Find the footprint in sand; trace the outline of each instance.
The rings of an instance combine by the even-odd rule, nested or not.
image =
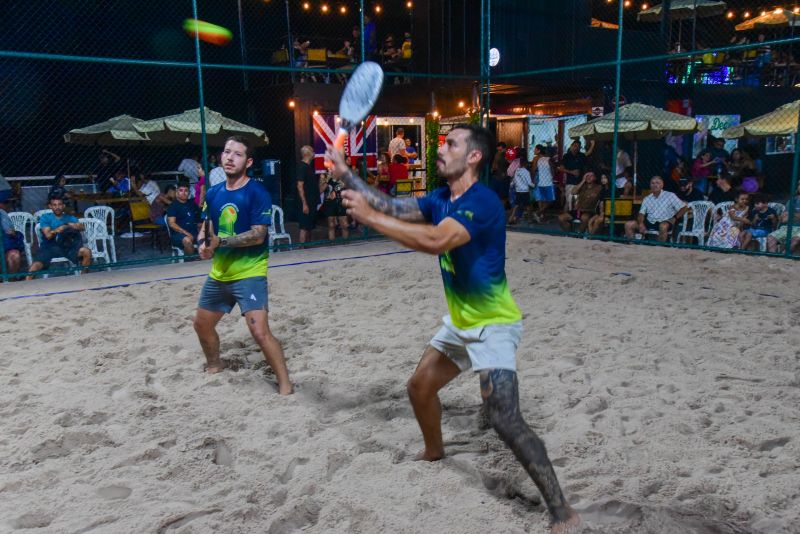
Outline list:
[[[133,490],[125,486],[117,485],[111,485],[98,488],[96,491],[99,496],[108,500],[119,500],[128,498]]]

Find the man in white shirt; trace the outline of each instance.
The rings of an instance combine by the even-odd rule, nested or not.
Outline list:
[[[664,182],[660,176],[654,176],[650,182],[651,194],[645,197],[640,208],[637,219],[625,222],[625,234],[628,239],[633,239],[636,232],[643,235],[649,230],[658,232],[658,240],[665,243],[672,228],[688,209],[688,205],[671,192],[663,190]]]
[[[403,154],[406,146],[404,138],[404,129],[401,127],[396,129],[395,133],[395,137],[391,140],[388,147],[388,151],[390,155],[390,162],[396,154]]]

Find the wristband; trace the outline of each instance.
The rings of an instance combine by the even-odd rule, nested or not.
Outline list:
[[[225,247],[228,245],[228,241],[227,238],[224,237],[219,239],[219,247]]]

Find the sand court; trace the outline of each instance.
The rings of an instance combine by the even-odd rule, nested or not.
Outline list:
[[[283,399],[238,313],[221,321],[222,355],[234,368],[210,377],[201,372],[204,360],[191,323],[207,261],[0,286],[0,344],[5,361],[0,375],[0,532],[37,528],[50,532],[265,532],[273,534],[296,532],[545,532],[548,517],[536,487],[494,432],[482,426],[478,378],[467,372],[442,391],[444,440],[449,457],[437,463],[412,462],[423,442],[406,395],[405,384],[446,310],[436,259],[385,241],[281,253],[270,257],[270,323],[283,345],[296,394]],[[584,518],[584,532],[700,532],[705,533],[796,532],[800,521],[800,318],[798,262],[511,233],[506,267],[512,292],[524,315],[525,331],[518,355],[521,406],[527,421],[544,440],[567,497]],[[30,299],[27,294],[68,292]]]

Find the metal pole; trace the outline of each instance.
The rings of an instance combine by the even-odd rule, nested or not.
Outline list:
[[[491,0],[486,0],[487,5],[486,16],[486,43],[484,55],[486,74],[486,85],[485,89],[486,93],[485,101],[486,109],[486,127],[489,127],[490,110],[491,104],[490,87],[491,67],[488,60],[489,52],[491,45]]]
[[[242,5],[241,0],[237,0],[238,4],[239,33],[240,35],[240,51],[241,61],[243,66],[247,64],[247,60],[245,38],[243,18]],[[246,93],[249,92],[249,85],[248,81],[247,70],[243,68],[242,72],[243,80],[243,86]]]
[[[205,108],[201,59],[199,33],[195,33],[195,55],[198,79],[198,92],[201,132],[202,161],[205,172],[208,176],[207,146],[205,116]],[[198,15],[197,0],[192,0],[193,16],[197,21]]]
[[[789,201],[787,207],[788,212],[787,229],[784,254],[787,258],[791,256],[791,243],[793,231],[796,202],[796,194],[798,182],[798,173],[800,170],[800,147],[798,147],[798,141],[800,141],[800,132],[796,131],[794,135],[794,150],[792,172],[792,176]],[[800,116],[798,116],[798,126],[800,126]]]
[[[614,122],[614,128],[612,148],[612,157],[611,166],[613,177],[610,182],[611,190],[611,208],[610,227],[609,234],[612,239],[614,237],[615,223],[616,183],[616,176],[619,129],[619,104],[621,76],[621,59],[622,57],[624,2],[620,1],[618,11],[618,26],[616,65],[614,111],[615,115]]]
[[[484,94],[483,87],[485,72],[485,66],[488,53],[485,46],[485,8],[487,0],[481,0],[480,15],[481,22],[480,27],[480,42],[479,46],[480,62],[480,82],[479,103],[480,125],[485,127],[486,125],[484,121]]]
[[[4,242],[4,238],[5,232],[0,228],[0,236],[0,281],[4,282],[9,279],[7,273],[7,269],[5,253]],[[30,269],[30,266],[27,267]]]
[[[288,48],[287,48],[289,64],[291,68],[295,67],[294,51],[293,40],[291,31],[290,16],[290,11],[289,0],[285,0],[286,23],[287,31]],[[290,75],[293,84],[295,80],[295,73],[293,70]]]
[[[365,50],[366,44],[364,30],[365,30],[364,21],[364,0],[360,0],[359,3],[360,36],[361,41],[360,54],[360,61],[362,64],[365,60]]]

